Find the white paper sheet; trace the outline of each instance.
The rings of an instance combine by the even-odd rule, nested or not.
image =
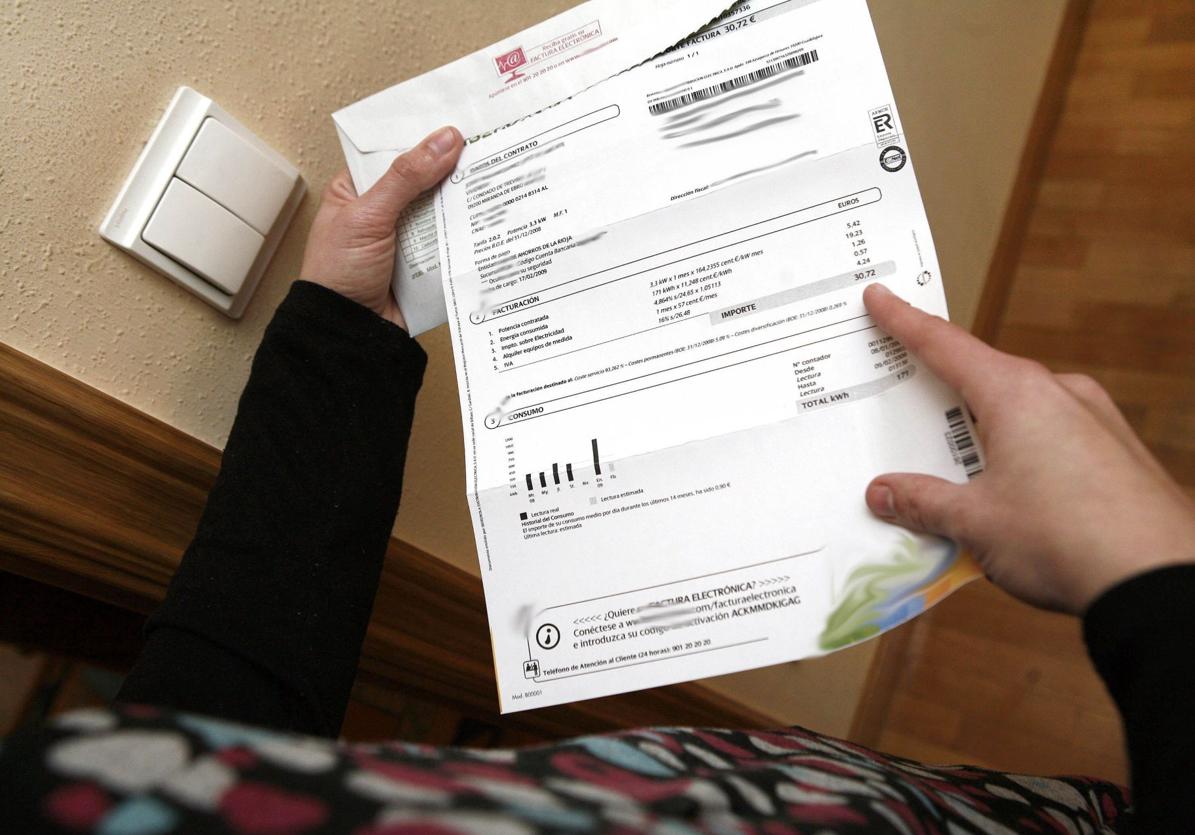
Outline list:
[[[703,27],[730,5],[731,0],[593,0],[454,62],[363,99],[332,115],[358,193],[367,189],[379,179],[396,156],[442,125],[458,126],[468,141],[562,100],[651,57]],[[412,335],[446,322],[430,196],[412,205],[399,225],[400,250],[396,265],[395,292]]]
[[[864,486],[880,471],[916,470],[962,481],[982,467],[962,402],[871,323],[860,301],[864,286],[879,279],[922,308],[946,315],[938,262],[865,0],[820,0],[744,8],[732,36],[705,37],[468,146],[458,168],[437,195],[440,252],[464,418],[469,487],[503,711],[520,710],[713,675],[820,654],[863,640],[911,617],[974,575],[973,565],[949,542],[909,535],[874,519],[863,504]]]

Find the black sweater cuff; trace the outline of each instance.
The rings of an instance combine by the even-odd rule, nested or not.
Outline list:
[[[146,648],[118,697],[121,701],[144,702],[309,733],[336,734],[345,709],[398,503],[415,398],[427,362],[426,353],[404,330],[324,286],[298,281],[278,308],[257,352],[214,485],[196,533],[172,581],[163,605],[149,621]]]
[[[294,316],[347,342],[370,342],[388,344],[393,350],[406,354],[421,365],[426,362],[426,355],[421,347],[404,329],[388,321],[362,305],[322,285],[303,280],[293,282],[287,295],[277,309],[274,316]]]
[[[1160,832],[1181,831],[1195,819],[1195,797],[1190,790],[1190,776],[1195,770],[1195,728],[1190,715],[1195,706],[1195,652],[1192,648],[1195,637],[1195,565],[1185,564],[1158,569],[1130,578],[1103,594],[1088,610],[1084,618],[1084,635],[1090,656],[1118,706],[1124,721],[1132,774],[1136,831]]]

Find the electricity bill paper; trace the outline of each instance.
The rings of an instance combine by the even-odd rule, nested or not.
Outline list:
[[[590,0],[463,58],[369,96],[334,113],[333,120],[357,191],[362,194],[386,172],[392,161],[434,129],[449,124],[459,128],[468,141],[487,134],[643,62],[706,26],[725,10],[730,0]],[[408,206],[399,222],[394,292],[412,335],[447,322],[441,281],[436,224],[430,194]]]
[[[699,678],[826,653],[869,638],[916,615],[977,573],[951,542],[914,536],[872,518],[863,502],[864,485],[881,471],[912,470],[963,481],[983,466],[963,402],[871,322],[860,300],[865,285],[881,281],[921,308],[946,315],[940,271],[897,110],[864,0],[795,0],[773,4],[739,3],[715,30],[473,143],[436,197],[439,249],[464,421],[468,484],[503,711],[521,710]]]

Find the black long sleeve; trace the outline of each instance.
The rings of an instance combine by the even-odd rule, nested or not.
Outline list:
[[[1134,831],[1145,833],[1174,833],[1191,831],[1195,824],[1195,794],[1191,789],[1191,777],[1195,772],[1195,634],[1195,565],[1180,565],[1156,570],[1130,579],[1107,592],[1092,605],[1084,617],[1084,633],[1090,656],[1122,713],[1126,733],[1132,778]]]
[[[146,646],[118,696],[118,701],[162,705],[258,725],[335,736],[344,714],[399,497],[415,399],[426,364],[425,352],[404,331],[330,289],[303,281],[294,284],[269,325],[257,353],[223,457],[222,466],[195,534],[160,608],[149,620]]]

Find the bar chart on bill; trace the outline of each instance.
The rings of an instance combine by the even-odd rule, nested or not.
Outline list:
[[[570,460],[552,461],[536,461],[522,450],[516,451],[514,439],[506,439],[510,496],[525,496],[532,505],[538,499],[555,500],[560,497],[590,495],[611,487],[619,478],[614,462],[603,459],[599,439],[593,437],[586,442],[577,443],[576,449],[579,454]]]

